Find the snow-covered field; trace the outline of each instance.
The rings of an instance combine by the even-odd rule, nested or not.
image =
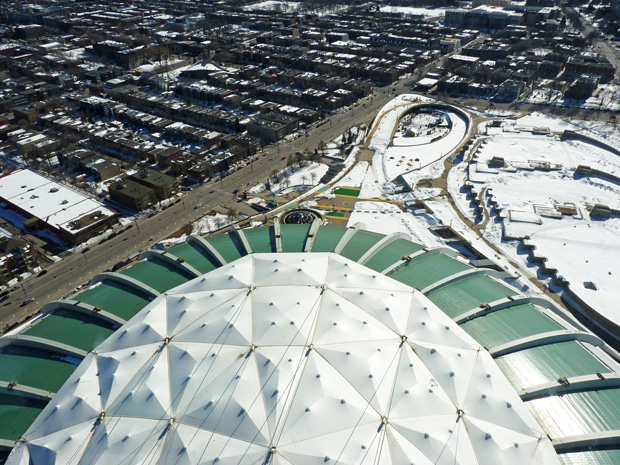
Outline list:
[[[273,0],[264,1],[244,6],[243,9],[250,11],[258,10],[269,11],[296,12],[299,10],[308,8],[312,11],[316,11],[319,15],[338,11],[347,8],[347,5],[335,4],[322,4],[316,8],[311,4],[306,4],[303,2],[292,2]]]
[[[394,190],[389,182],[399,175],[407,173],[404,179],[413,184],[423,178],[436,177],[443,168],[437,162],[452,152],[460,143],[466,135],[468,125],[464,118],[452,112],[443,112],[446,118],[450,119],[452,123],[452,130],[438,140],[422,144],[417,144],[414,137],[405,138],[403,134],[398,134],[396,145],[392,145],[392,136],[394,128],[402,115],[412,107],[412,102],[420,101],[417,96],[409,95],[402,95],[389,102],[379,113],[382,117],[373,136],[369,147],[375,151],[373,159],[373,171],[382,189],[387,191]],[[413,145],[406,146],[406,142]],[[430,99],[422,99],[426,102]]]
[[[513,284],[526,293],[537,292],[525,278],[534,277],[549,285],[555,284],[541,273],[539,266],[529,261],[518,240],[504,237],[522,238],[529,235],[529,242],[536,247],[536,254],[547,258],[546,266],[557,270],[569,282],[573,292],[606,317],[620,324],[620,309],[616,304],[620,299],[620,221],[617,216],[606,220],[590,218],[590,211],[596,203],[620,210],[620,184],[594,177],[574,177],[574,171],[581,164],[620,177],[620,157],[602,146],[574,139],[561,139],[560,135],[566,130],[578,131],[620,150],[620,136],[616,127],[600,121],[570,121],[535,113],[517,119],[512,115],[492,115],[496,117],[508,117],[500,128],[481,126],[476,140],[480,142],[474,161],[456,164],[448,173],[448,189],[461,213],[472,222],[483,223],[482,235],[493,247],[461,221],[457,213],[446,199],[439,198],[426,202],[434,214],[416,214],[385,202],[357,202],[347,224],[364,223],[369,230],[382,233],[405,232],[415,241],[428,246],[441,245],[442,241],[428,230],[434,224],[448,224],[499,266],[518,278]],[[377,198],[399,200],[430,197],[437,194],[433,189],[415,190],[411,193],[388,196],[393,190],[390,180],[402,173],[411,185],[424,178],[433,179],[441,175],[444,169],[442,157],[456,147],[465,135],[465,121],[455,115],[454,139],[443,137],[434,144],[414,144],[412,134],[395,127],[401,115],[409,109],[416,96],[400,95],[379,111],[380,121],[369,145],[375,152],[372,164],[366,169],[361,186],[360,198]],[[464,188],[465,181],[473,182],[475,193],[483,192],[485,215],[477,216],[472,198]],[[503,157],[504,167],[488,167],[492,157]],[[355,178],[361,175],[363,168],[355,166]],[[499,208],[491,210],[490,198]]]
[[[562,140],[556,135],[535,135],[524,128],[545,127],[557,133],[567,129],[585,131],[584,126],[591,126],[603,138],[614,129],[600,123],[573,123],[536,114],[532,114],[491,133],[478,150],[477,159],[470,163],[462,163],[451,170],[448,179],[448,187],[460,210],[470,219],[474,219],[471,201],[462,185],[467,180],[472,182],[477,193],[486,188],[486,199],[493,198],[501,212],[499,216],[494,212],[484,230],[485,237],[493,242],[512,259],[536,275],[537,268],[527,261],[524,252],[517,253],[518,242],[501,237],[520,238],[529,236],[528,242],[536,246],[536,254],[547,258],[546,266],[557,269],[559,274],[569,281],[571,290],[599,312],[615,322],[620,322],[620,310],[616,304],[620,299],[620,246],[620,219],[616,218],[605,220],[590,218],[590,210],[594,204],[603,204],[615,209],[620,208],[620,184],[594,177],[574,177],[574,171],[578,165],[586,165],[613,175],[620,175],[620,156],[599,146],[576,140]],[[504,158],[504,167],[489,168],[487,164],[495,156]],[[598,290],[590,289],[592,282]]]
[[[357,223],[361,223],[365,226],[367,230],[387,235],[395,233],[404,233],[408,235],[412,241],[430,247],[434,247],[443,245],[442,241],[429,230],[429,224],[426,217],[418,216],[414,215],[411,211],[404,211],[396,205],[385,202],[361,201],[355,203],[355,209],[351,214],[347,226],[350,227]]]
[[[441,17],[445,16],[446,8],[422,8],[410,7],[388,6],[382,6],[380,9],[381,12],[388,13],[402,13],[405,15],[419,15],[429,17]]]
[[[363,161],[358,163],[343,177],[339,181],[334,184],[334,187],[342,186],[345,187],[360,187],[363,181],[367,171],[368,167],[368,162]]]
[[[288,167],[278,173],[278,179],[270,179],[270,189],[274,194],[279,195],[298,190],[307,190],[317,185],[320,180],[328,169],[327,165],[313,162],[305,166],[296,168]],[[250,192],[255,193],[251,188]]]

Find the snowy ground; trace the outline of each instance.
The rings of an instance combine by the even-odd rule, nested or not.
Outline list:
[[[339,181],[334,184],[334,187],[342,186],[345,187],[360,187],[363,181],[367,171],[368,167],[368,162],[363,161],[358,163],[343,177]]]
[[[270,179],[270,189],[275,195],[279,195],[298,190],[307,190],[317,185],[320,180],[328,169],[327,165],[313,162],[305,166],[293,169],[288,167],[278,173],[278,180]],[[251,193],[257,193],[251,189],[250,190]]]
[[[271,0],[264,1],[244,6],[243,9],[250,11],[259,10],[270,11],[295,12],[305,7],[303,2],[291,2]],[[330,4],[321,5],[321,8],[316,10],[319,15],[344,9],[347,5]]]
[[[364,223],[367,229],[385,234],[404,231],[416,242],[429,246],[442,245],[442,241],[428,230],[435,224],[450,225],[476,248],[517,279],[512,283],[524,293],[537,293],[526,278],[533,277],[551,286],[552,280],[540,272],[539,266],[531,262],[517,239],[506,239],[506,233],[516,238],[527,236],[536,249],[536,254],[547,258],[547,267],[558,268],[558,273],[570,282],[571,290],[608,318],[620,324],[620,309],[616,304],[620,299],[619,275],[620,269],[620,218],[597,220],[590,218],[590,209],[598,203],[620,210],[620,184],[597,178],[574,178],[574,170],[581,164],[620,177],[620,156],[599,146],[576,140],[561,140],[559,136],[565,130],[577,131],[620,149],[620,135],[615,127],[599,121],[568,121],[535,113],[519,118],[502,113],[493,116],[509,117],[500,128],[481,128],[477,137],[481,143],[472,162],[460,162],[448,174],[448,188],[460,211],[472,222],[484,222],[481,232],[475,232],[462,222],[450,203],[443,198],[426,201],[433,214],[405,212],[395,205],[384,202],[357,202],[347,224]],[[435,178],[443,172],[442,150],[429,144],[406,147],[404,134],[397,134],[396,147],[391,144],[394,127],[399,118],[410,106],[413,96],[399,96],[384,107],[378,114],[383,116],[370,143],[375,152],[372,165],[367,168],[357,165],[343,184],[356,182],[363,173],[360,198],[387,198],[392,186],[387,181],[411,168],[411,161],[423,157],[400,154],[400,150],[428,152],[429,162],[425,168],[405,175],[411,184],[423,178]],[[486,215],[476,216],[475,204],[464,188],[465,181],[472,182],[476,192],[484,191]],[[431,197],[437,194],[432,188],[388,197],[394,200]],[[504,158],[506,166],[489,168],[488,163],[495,156]],[[490,210],[489,198],[497,202],[499,209]],[[481,238],[480,234],[498,249],[499,253]],[[597,290],[588,289],[593,282]]]
[[[591,126],[602,138],[613,133],[613,129],[601,123],[574,123],[533,114],[492,133],[480,147],[476,160],[470,164],[462,163],[451,170],[448,179],[449,190],[461,211],[473,221],[473,205],[462,185],[467,179],[474,184],[476,191],[488,190],[502,211],[501,217],[494,213],[485,228],[484,235],[512,259],[528,269],[536,276],[538,268],[529,263],[517,240],[507,240],[505,236],[517,238],[529,236],[529,242],[536,246],[536,254],[547,258],[546,266],[558,269],[558,273],[570,282],[571,289],[594,308],[610,319],[620,323],[620,311],[616,304],[620,299],[619,279],[620,269],[620,219],[598,220],[590,218],[589,211],[594,204],[600,203],[616,209],[620,207],[620,184],[597,178],[574,177],[574,169],[581,164],[615,175],[620,175],[620,157],[600,147],[575,140],[561,140],[555,135],[535,135],[524,129],[530,127],[545,127],[558,132],[568,129],[585,131],[584,126]],[[493,156],[504,157],[505,167],[490,169],[487,164]],[[586,289],[585,283],[595,283],[598,290]],[[574,209],[574,214],[561,214],[563,208]],[[547,170],[541,168],[548,162]],[[613,136],[607,141],[614,143]]]
[[[528,103],[561,106],[571,106],[610,111],[620,111],[620,87],[612,84],[603,84],[598,87],[592,96],[585,100],[574,100],[562,98],[562,91],[546,88],[543,82],[540,86],[533,90],[532,94],[524,100]]]
[[[409,7],[387,6],[382,6],[380,9],[381,12],[388,13],[402,13],[405,15],[419,15],[428,17],[432,17],[445,16],[445,8],[423,8]]]
[[[440,238],[434,235],[429,229],[430,225],[426,217],[414,215],[410,210],[404,211],[396,205],[390,203],[384,202],[360,201],[355,203],[355,209],[351,214],[347,226],[350,227],[357,223],[361,223],[365,226],[367,230],[387,235],[400,232],[408,235],[413,242],[429,247],[435,247],[444,245]]]
[[[467,122],[460,116],[452,112],[441,112],[451,120],[453,125],[452,129],[448,134],[436,141],[420,145],[415,142],[416,137],[405,138],[404,134],[398,134],[396,145],[392,145],[392,136],[394,128],[402,114],[412,108],[408,103],[414,100],[418,96],[404,95],[396,98],[386,105],[378,114],[383,116],[369,146],[376,151],[373,160],[373,171],[379,184],[383,190],[390,191],[394,189],[389,182],[399,175],[407,173],[404,179],[413,184],[423,178],[436,177],[443,168],[437,162],[450,153],[460,144],[467,131]],[[409,144],[416,144],[408,146],[404,145],[407,140]]]
[[[235,220],[235,218],[225,214],[215,213],[217,214],[205,216],[192,223],[192,230],[191,234],[198,235],[204,235],[210,232],[218,230],[232,224]],[[162,240],[161,243],[168,247],[183,243],[187,238],[187,234],[180,235],[182,236],[169,239]]]

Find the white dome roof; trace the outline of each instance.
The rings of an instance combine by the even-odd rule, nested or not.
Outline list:
[[[8,464],[242,464],[465,464],[558,464],[554,449],[489,354],[418,291],[335,254],[311,254],[254,254],[243,258],[163,294],[89,354],[14,449]]]

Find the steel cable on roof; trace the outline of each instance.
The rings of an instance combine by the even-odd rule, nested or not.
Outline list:
[[[293,346],[293,342],[305,324],[313,309],[318,306],[313,324],[315,330],[321,307],[319,303],[325,294],[324,288],[314,303],[310,308],[301,324],[298,327],[290,342],[286,345],[288,351]],[[285,388],[287,392],[283,405],[287,405],[292,389],[289,389],[292,383],[297,379],[297,375],[301,367],[303,361],[306,357],[300,357],[295,370]],[[278,405],[276,402],[266,415],[265,419],[250,442],[237,463],[238,465],[245,455],[263,427],[268,421],[271,414]],[[285,350],[280,359],[275,366],[271,373],[267,378],[258,393],[253,400],[249,408],[251,408],[254,404],[262,395],[264,389],[271,378],[277,371],[277,367],[283,362]],[[314,331],[308,331],[305,343],[302,347],[302,351],[309,351],[308,342],[314,335]],[[284,409],[277,421],[272,434],[277,431],[281,420],[285,415]],[[222,452],[234,433],[241,424],[241,421],[230,435],[222,448]],[[208,443],[200,457],[201,459],[206,451]],[[279,442],[279,437],[275,442]]]
[[[382,450],[384,440],[387,436],[387,432],[388,420],[394,393],[394,389],[398,375],[397,372],[394,377],[392,387],[388,404],[386,410],[387,413],[385,417],[385,421],[382,425],[381,429],[384,434],[380,447]],[[400,358],[402,358],[403,347],[405,347],[405,340],[401,340],[401,343],[397,352],[397,354],[400,354]],[[367,451],[360,463],[362,465],[366,457],[370,450],[370,448],[374,442],[374,437],[373,440],[369,446]],[[381,455],[381,450],[379,450],[375,458],[375,464],[377,464],[379,459]]]
[[[251,293],[247,292],[244,299],[235,311],[235,312],[223,327],[215,339],[216,342],[221,337],[231,324],[234,324],[238,318],[247,300],[247,296]],[[169,418],[173,402],[181,395],[181,391],[171,400],[171,404],[166,409],[166,413],[159,418],[160,421]],[[131,458],[132,454],[135,457],[139,452],[142,447],[142,444],[137,447],[124,458],[119,464],[120,465]],[[207,358],[207,356],[215,344],[214,342],[209,350],[205,352],[205,356],[201,360],[193,372],[195,372]],[[197,388],[188,405],[189,405],[201,389],[202,384],[208,373],[203,378],[200,385]],[[144,441],[145,442],[152,438],[157,432],[154,428]],[[223,343],[221,343],[216,353],[217,357],[230,333],[228,333],[225,338]],[[160,347],[160,351],[166,348],[168,346],[164,340],[164,344]],[[149,454],[157,447],[158,442],[155,442]],[[222,305],[240,294],[236,294],[236,295],[219,305]],[[118,423],[123,417],[115,417]],[[148,462],[151,463],[153,458]]]
[[[100,425],[104,424],[106,418],[101,416],[97,418],[89,436],[85,437],[80,446],[72,456],[68,462],[68,465],[70,465],[76,457],[76,455],[81,448],[81,446],[90,441],[94,438],[97,430]],[[150,363],[152,364],[158,358],[153,356],[161,351],[163,347],[159,347],[148,359],[141,368],[140,376],[138,382],[140,386],[144,381],[144,375],[148,373],[149,369],[142,369]],[[120,417],[113,417],[116,421],[110,430],[111,433],[117,426],[121,419]],[[97,363],[97,353],[94,353],[94,363]],[[81,462],[83,457],[80,457],[77,463]],[[104,444],[101,444],[97,447],[101,448]],[[122,404],[120,402],[118,409]],[[112,420],[108,423],[111,424]]]
[[[250,289],[241,303],[235,311],[233,315],[227,322],[214,341],[217,341],[221,335],[235,323],[239,317],[243,308],[244,308],[253,289]],[[236,378],[248,359],[247,354],[244,360],[231,379],[221,395],[214,404],[214,408],[206,415],[201,424],[201,426],[205,423],[231,384]],[[201,391],[203,384],[209,373],[206,372],[192,396],[186,405],[184,411],[186,411]],[[206,351],[204,356],[194,370],[194,374],[197,370],[207,358],[208,355],[215,343],[213,342],[210,349]],[[230,334],[229,331],[223,342],[219,344],[219,347],[215,353],[216,359],[224,346]],[[194,433],[187,446],[194,440],[201,427],[197,427]],[[181,395],[180,391],[172,401],[173,402]],[[180,460],[181,456],[178,456],[176,463]],[[172,403],[171,404],[168,409],[172,409]],[[230,403],[230,397],[228,401]],[[229,298],[226,302],[230,300]]]
[[[378,385],[370,399],[367,402],[366,406],[357,422],[353,428],[343,447],[334,464],[337,465],[345,449],[352,437],[369,407],[371,406],[371,403],[378,391],[378,390],[385,379],[389,370],[399,354],[401,353],[401,350],[397,350],[385,371]]]

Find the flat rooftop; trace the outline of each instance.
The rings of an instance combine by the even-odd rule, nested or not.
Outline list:
[[[100,220],[115,215],[114,211],[108,208],[102,203],[76,190],[28,169],[16,171],[0,178],[0,198],[9,203],[14,205],[58,230],[62,229],[74,234]]]

